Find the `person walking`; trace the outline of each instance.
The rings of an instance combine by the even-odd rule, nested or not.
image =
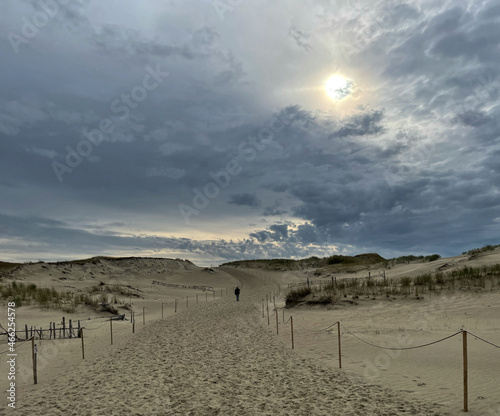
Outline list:
[[[234,292],[236,296],[236,300],[239,301],[240,289],[241,288],[237,287],[236,288]]]

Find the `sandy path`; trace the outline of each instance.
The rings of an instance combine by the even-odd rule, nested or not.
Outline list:
[[[404,414],[429,416],[442,414],[431,404],[425,404],[381,387],[366,384],[361,378],[341,372],[323,368],[315,361],[302,358],[291,350],[286,349],[276,336],[262,324],[262,316],[258,306],[262,295],[270,286],[256,290],[257,277],[244,281],[240,303],[230,296],[219,301],[195,307],[177,315],[147,325],[135,334],[126,345],[117,346],[113,354],[104,351],[99,357],[78,366],[78,371],[70,372],[48,385],[29,386],[24,393],[30,401],[20,400],[15,414],[24,415],[256,415],[386,415]],[[2,408],[0,414],[14,414]],[[245,278],[241,273],[236,277]]]

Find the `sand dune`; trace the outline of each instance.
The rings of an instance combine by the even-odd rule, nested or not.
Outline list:
[[[132,334],[130,321],[114,322],[114,345],[110,345],[109,323],[103,315],[81,308],[67,317],[80,320],[85,328],[86,359],[82,361],[80,340],[37,341],[40,359],[38,385],[32,384],[30,343],[18,344],[17,409],[13,413],[3,398],[0,414],[43,415],[321,415],[455,415],[461,413],[461,379],[460,338],[454,338],[436,347],[381,358],[381,351],[362,344],[343,330],[343,369],[337,369],[336,330],[313,331],[340,320],[352,331],[368,341],[389,346],[405,331],[416,345],[465,328],[498,342],[498,292],[458,294],[448,302],[449,298],[425,296],[421,301],[406,300],[362,302],[358,305],[334,306],[329,308],[301,307],[285,311],[286,318],[294,315],[296,349],[291,351],[288,325],[280,324],[280,336],[275,335],[274,322],[262,318],[262,298],[288,283],[306,279],[307,273],[273,273],[254,270],[248,271],[224,267],[208,272],[187,262],[159,260],[124,260],[120,263],[106,260],[78,266],[36,264],[18,269],[12,277],[21,282],[36,282],[38,286],[81,291],[97,282],[128,284],[140,290],[139,296],[132,299],[132,307],[136,312],[136,333]],[[470,415],[495,415],[500,406],[498,351],[471,340]],[[62,311],[44,311],[29,306],[18,309],[18,324],[43,325],[61,319]],[[152,279],[166,282],[215,286],[217,299],[198,291],[153,285]],[[7,390],[6,360],[1,359],[0,389]],[[242,288],[241,301],[236,302],[230,291],[237,284]],[[425,319],[415,320],[415,309],[427,314]],[[173,299],[181,299],[177,314],[173,308]],[[277,297],[277,307],[284,306],[282,294]],[[146,326],[142,325],[142,307],[146,310]],[[161,301],[166,305],[161,319]],[[184,301],[186,296],[190,297],[189,308]],[[200,303],[195,303],[196,292]]]

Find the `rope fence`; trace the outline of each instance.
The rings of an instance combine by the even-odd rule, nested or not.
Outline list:
[[[485,343],[495,348],[500,348],[500,345],[485,339],[464,329],[462,329],[454,333],[436,340],[419,345],[405,346],[399,346],[399,347],[379,345],[366,340],[356,334],[339,321],[337,321],[326,327],[322,328],[309,328],[302,325],[298,322],[294,322],[296,326],[309,333],[319,334],[324,333],[330,335],[333,327],[337,327],[337,334],[338,354],[339,368],[342,368],[342,347],[341,328],[354,339],[371,347],[386,350],[394,351],[413,350],[428,347],[440,343],[462,334],[463,366],[463,408],[464,412],[468,412],[468,382],[469,378],[468,363],[468,353],[467,334],[480,341]],[[284,308],[275,308],[274,311],[276,315],[276,333],[279,334],[279,327],[287,328],[287,324],[290,322],[291,349],[295,349],[295,342],[293,324],[294,326],[293,316],[290,316],[286,322],[284,319]],[[278,322],[278,310],[283,310],[283,323]],[[269,315],[268,310],[268,326],[270,326]],[[269,305],[270,299],[268,298],[266,303]],[[263,309],[264,307],[264,299],[263,301]]]
[[[45,329],[25,326],[25,330],[15,331],[15,339],[14,346],[4,351],[0,351],[0,355],[7,354],[17,356],[18,350],[26,345],[32,344],[32,352],[31,357],[33,372],[33,383],[37,385],[38,379],[38,370],[44,368],[47,363],[47,359],[54,358],[49,356],[49,351],[44,358],[44,348],[41,349],[41,359],[42,365],[37,367],[38,357],[38,345],[34,343],[36,339],[42,341],[54,341],[54,344],[48,344],[51,349],[50,354],[57,354],[60,349],[73,344],[72,338],[81,340],[81,349],[82,359],[85,360],[85,350],[84,333],[100,329],[109,324],[110,344],[113,345],[114,341],[113,321],[129,321],[132,328],[132,333],[135,333],[135,328],[136,318],[142,317],[143,325],[146,325],[146,313],[154,320],[158,320],[157,315],[161,315],[161,319],[164,319],[164,312],[166,307],[171,307],[175,315],[180,309],[183,298],[167,302],[161,302],[158,308],[152,310],[151,307],[142,307],[142,311],[138,314],[129,304],[130,320],[126,319],[124,315],[116,315],[97,317],[92,319],[104,319],[104,322],[93,325],[81,325],[79,319],[78,326],[72,327],[72,320],[68,320],[69,326],[66,326],[66,321],[63,316],[61,324],[50,322],[50,329]],[[185,297],[185,309],[188,309],[192,304],[199,305],[220,298],[224,297],[229,293],[228,288],[224,288],[216,292],[212,287],[211,291],[208,286],[197,286],[175,285],[178,287],[202,290],[204,294],[197,294]],[[0,327],[4,332],[0,332],[0,336],[5,335],[5,343],[10,345],[11,340],[13,336],[1,326]],[[17,336],[17,333],[21,333],[26,334],[27,339],[22,339]],[[50,338],[44,337],[43,334],[50,330]],[[62,335],[57,338],[56,331],[62,331]],[[208,292],[212,292],[209,297]],[[25,368],[25,364],[20,364]]]

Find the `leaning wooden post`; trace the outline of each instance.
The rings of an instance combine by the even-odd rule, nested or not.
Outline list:
[[[112,322],[112,318],[110,318],[110,327],[111,341],[111,345],[113,345],[113,333]]]
[[[33,368],[33,372],[34,384],[37,384],[37,347],[35,343],[34,345],[34,337],[31,338],[32,344],[32,352]]]
[[[162,311],[162,320],[164,317],[164,311],[163,302],[161,303]]]
[[[279,330],[278,315],[278,311],[276,308],[275,312],[276,320],[276,327],[277,335],[279,335]]]
[[[268,327],[270,324],[269,309],[269,305],[267,305],[267,313]]]
[[[338,343],[339,361],[339,368],[342,368],[342,363],[341,356],[342,358],[341,349],[341,336],[340,325],[340,321],[337,322],[338,336]]]
[[[135,311],[133,314],[132,323],[132,328],[134,334],[135,332]]]
[[[468,367],[467,344],[467,332],[466,330],[462,330],[463,344],[463,371],[464,393],[464,412],[468,412]]]
[[[145,325],[145,307],[143,307],[143,325]]]
[[[28,331],[28,327],[29,326],[25,325],[26,339],[27,341],[29,338]]]
[[[290,319],[291,325],[291,337],[292,345],[292,349],[294,349],[294,340],[293,323],[293,318],[291,315]]]
[[[84,328],[82,328],[78,331],[80,331],[80,335],[82,342],[82,359],[85,359],[84,348]]]

